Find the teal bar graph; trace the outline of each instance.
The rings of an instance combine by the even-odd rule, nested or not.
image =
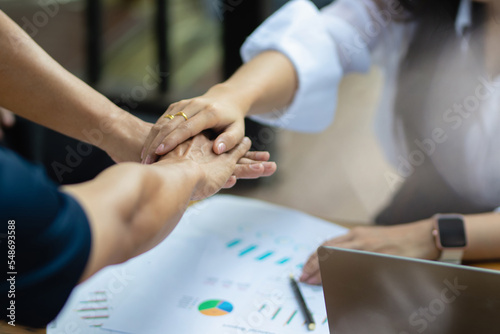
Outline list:
[[[264,260],[273,254],[275,252],[269,251],[271,252],[268,252],[258,257],[257,256],[257,260],[261,261]]]
[[[256,245],[252,245],[245,249],[240,252],[239,256],[243,256],[249,253],[257,248],[257,246]]]
[[[289,260],[290,262],[290,258],[284,258],[282,259],[277,261],[276,263],[279,264],[284,264],[288,262]]]
[[[230,248],[237,245],[241,242],[241,239],[236,239],[232,241],[227,244],[227,247]]]

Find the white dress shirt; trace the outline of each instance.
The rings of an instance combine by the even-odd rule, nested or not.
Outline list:
[[[413,151],[409,152],[402,122],[394,107],[399,67],[405,56],[417,25],[416,21],[394,20],[396,16],[405,15],[391,5],[395,0],[386,0],[387,6],[383,11],[371,0],[337,0],[320,11],[308,0],[292,0],[264,22],[247,40],[241,50],[243,60],[247,62],[259,53],[268,50],[276,50],[287,56],[295,67],[300,82],[292,104],[286,110],[252,117],[262,123],[303,132],[318,132],[324,130],[333,121],[337,103],[337,94],[339,83],[344,75],[351,72],[367,72],[373,64],[379,66],[384,74],[384,87],[375,123],[375,131],[387,158],[396,168],[401,177],[405,177],[401,161],[408,161]],[[495,207],[500,203],[500,84],[485,77],[477,78],[478,90],[457,103],[472,107],[477,99],[480,103],[475,111],[458,114],[454,111],[442,110],[443,117],[440,121],[449,140],[438,144],[434,153],[428,157],[446,182],[461,196],[479,205]],[[455,25],[456,33],[462,38],[461,51],[466,53],[468,49],[468,36],[466,32],[471,23],[471,0],[462,0]],[[425,135],[419,140],[432,139],[436,131],[436,122],[429,122]]]

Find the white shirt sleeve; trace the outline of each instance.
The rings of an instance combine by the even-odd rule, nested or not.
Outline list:
[[[263,23],[245,42],[241,51],[243,59],[246,63],[259,53],[268,50],[276,50],[287,56],[295,67],[298,77],[299,85],[293,101],[286,111],[270,113],[251,117],[259,122],[274,126],[284,127],[294,131],[311,132],[318,132],[327,128],[333,119],[337,103],[337,92],[340,81],[345,74],[352,71],[367,72],[372,64],[370,51],[383,39],[384,31],[398,12],[389,5],[382,11],[371,0],[339,0],[319,11],[312,2],[305,0],[292,0]]]

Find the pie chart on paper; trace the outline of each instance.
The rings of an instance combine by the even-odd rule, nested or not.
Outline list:
[[[207,316],[223,316],[228,314],[232,312],[233,310],[233,305],[230,303],[226,301],[222,300],[209,300],[200,304],[198,308],[199,312]]]

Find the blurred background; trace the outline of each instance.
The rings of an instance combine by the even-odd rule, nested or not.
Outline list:
[[[125,109],[143,119],[154,122],[172,102],[202,94],[210,87],[231,75],[241,64],[239,49],[244,40],[259,24],[287,1],[282,0],[16,0],[0,0],[0,8],[23,28],[54,58],[66,68]],[[253,140],[255,149],[271,151],[273,159],[278,162],[279,173],[270,178],[251,182],[242,180],[230,193],[253,197],[296,208],[327,219],[368,223],[396,189],[390,189],[384,176],[391,169],[383,158],[372,131],[372,117],[377,107],[381,74],[375,69],[368,75],[353,75],[346,78],[342,84],[337,119],[327,132],[320,134],[301,134],[275,129],[265,128],[248,121],[246,134]],[[4,143],[35,163],[44,165],[50,177],[64,185],[89,180],[112,163],[105,153],[96,149],[69,172],[62,174],[55,172],[54,163],[65,163],[69,151],[74,150],[78,142],[33,124],[18,117],[16,126],[8,130]],[[315,0],[318,7],[330,4],[332,0]],[[154,86],[144,84],[145,78],[153,78]]]

